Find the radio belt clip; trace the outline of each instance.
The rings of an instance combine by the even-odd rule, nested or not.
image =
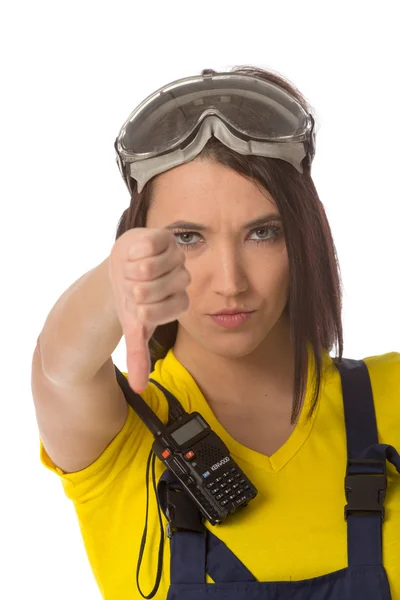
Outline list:
[[[196,505],[184,491],[179,491],[172,489],[168,484],[166,491],[166,507],[165,514],[168,521],[166,529],[167,536],[171,538],[174,532],[181,530],[186,531],[203,532],[206,530],[202,516]]]

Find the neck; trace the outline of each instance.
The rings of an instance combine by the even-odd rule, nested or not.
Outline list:
[[[202,393],[210,405],[229,403],[233,407],[238,407],[245,402],[247,406],[271,408],[278,403],[288,407],[292,406],[293,396],[294,357],[290,341],[290,333],[288,319],[284,317],[274,327],[263,342],[249,354],[243,355],[234,354],[235,349],[230,348],[230,354],[223,355],[214,353],[191,337],[187,333],[183,328],[179,327],[176,342],[173,350],[176,357],[193,377]]]

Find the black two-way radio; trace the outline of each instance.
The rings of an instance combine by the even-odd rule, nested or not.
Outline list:
[[[127,401],[155,438],[152,448],[154,453],[175,476],[209,522],[213,525],[220,523],[239,508],[247,505],[257,494],[257,490],[230,455],[229,449],[198,412],[187,413],[177,399],[167,390],[157,382],[151,379],[149,380],[164,392],[174,419],[165,426],[142,398],[130,386],[126,378],[114,365],[119,383]]]

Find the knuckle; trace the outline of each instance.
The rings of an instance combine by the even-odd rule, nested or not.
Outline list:
[[[150,278],[152,275],[152,265],[150,261],[144,261],[146,262],[142,262],[139,266],[140,276],[142,276],[146,278]]]
[[[133,280],[138,281],[147,280],[151,279],[153,272],[154,268],[151,261],[145,260],[141,260],[137,262],[133,262],[127,261],[124,267],[124,274],[127,279],[131,281]]]
[[[128,252],[128,257],[131,259],[136,259],[145,257],[150,256],[154,254],[154,243],[152,239],[147,238],[136,243],[130,245]]]
[[[150,237],[146,239],[144,243],[145,245],[145,249],[149,254],[153,255],[157,250],[157,241],[156,237]]]
[[[128,260],[136,260],[138,254],[139,242],[137,241],[133,242],[129,240],[129,243],[127,243],[125,251],[126,252],[126,256]]]
[[[140,255],[141,257],[145,257],[149,256],[153,254],[153,247],[151,241],[152,240],[145,240],[141,242],[140,246],[141,247],[137,249],[140,251]]]

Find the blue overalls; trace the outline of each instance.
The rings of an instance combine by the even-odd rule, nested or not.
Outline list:
[[[348,459],[345,481],[344,516],[347,522],[348,542],[348,566],[343,569],[311,579],[295,581],[259,582],[247,568],[218,537],[205,528],[197,508],[191,501],[179,511],[179,502],[174,506],[175,514],[169,528],[171,556],[170,575],[171,582],[167,600],[304,600],[391,600],[388,579],[382,563],[382,523],[384,516],[383,502],[386,494],[386,460],[390,461],[400,474],[400,456],[393,446],[378,443],[378,436],[372,390],[368,370],[362,360],[344,359],[336,364],[341,376],[346,430]],[[169,499],[174,495],[182,497],[180,484],[170,471],[164,471],[158,485],[158,499],[166,517]],[[206,572],[215,583],[206,583]],[[158,384],[168,398],[170,392]],[[251,505],[245,510],[251,510]]]

